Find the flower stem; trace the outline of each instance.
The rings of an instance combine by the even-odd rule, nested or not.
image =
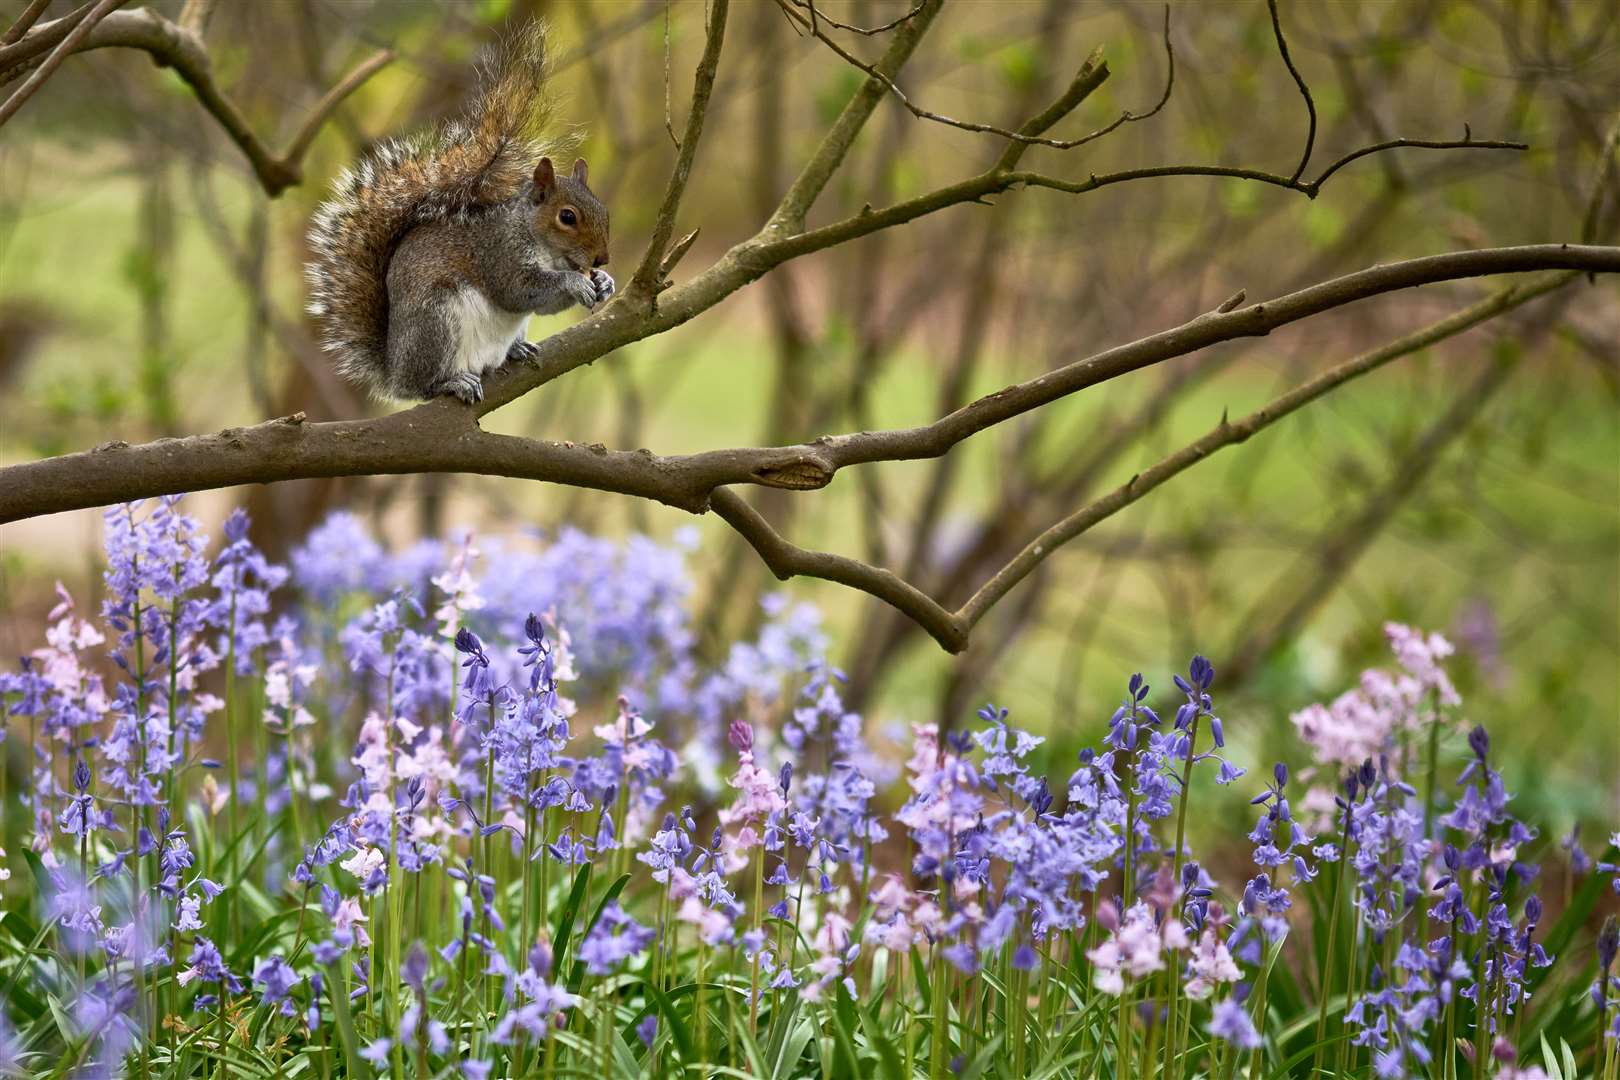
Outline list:
[[[1187,758],[1182,778],[1177,823],[1175,847],[1172,858],[1172,885],[1180,889],[1187,808],[1189,801],[1191,771],[1196,757],[1196,744],[1201,713],[1196,713],[1189,724]],[[1178,1034],[1176,1023],[1181,986],[1181,962],[1172,956],[1169,966],[1169,978],[1170,992],[1167,1004],[1167,1024],[1163,1070],[1165,1077],[1169,1077],[1174,1067]],[[1165,917],[1180,919],[1183,913],[1178,908]]]
[[[229,607],[223,718],[226,730],[228,771],[230,786],[228,822],[232,839],[241,837],[239,817],[240,787],[236,716],[236,662],[235,658],[237,607],[237,592],[233,587]],[[227,895],[226,916],[227,939],[234,936],[235,920],[235,897],[237,890],[230,890]],[[231,850],[228,872],[230,881],[239,879],[240,844]]]
[[[1134,782],[1128,782],[1127,787],[1127,810],[1124,843],[1122,877],[1123,888],[1117,917],[1122,925],[1134,891],[1133,860],[1136,795]],[[1117,1074],[1120,1080],[1129,1080],[1131,1055],[1128,1047],[1129,1029],[1129,986],[1120,992],[1117,1017],[1116,1038]]]
[[[1424,837],[1432,836],[1432,824],[1438,776],[1438,748],[1440,729],[1440,719],[1438,691],[1434,691],[1432,713],[1428,732],[1424,813]]]
[[[766,852],[762,845],[758,851],[755,863],[753,909],[755,930],[760,931],[763,917],[763,883]],[[760,959],[763,945],[762,941],[754,951],[751,968],[750,991],[750,1030],[757,1030],[758,1017]]]
[[[1345,865],[1348,860],[1353,807],[1353,802],[1347,802],[1344,814],[1344,822],[1338,859],[1335,869],[1334,889],[1328,914],[1329,926],[1327,944],[1323,960],[1323,969],[1319,987],[1320,1002],[1312,1073],[1319,1071],[1322,1061],[1323,1042],[1326,1036],[1327,1018],[1340,914]]]

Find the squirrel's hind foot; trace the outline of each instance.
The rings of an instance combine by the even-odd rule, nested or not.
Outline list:
[[[480,375],[467,371],[461,371],[444,378],[433,387],[433,396],[452,395],[467,404],[474,404],[483,400],[483,391]]]

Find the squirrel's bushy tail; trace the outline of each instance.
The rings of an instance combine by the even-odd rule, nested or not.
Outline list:
[[[542,155],[561,151],[555,142],[547,143],[553,105],[544,88],[547,66],[544,23],[534,22],[504,42],[486,68],[480,92],[465,114],[428,133],[386,143],[336,179],[331,197],[315,212],[309,232],[308,310],[319,326],[322,346],[335,357],[339,373],[377,393],[384,389],[388,311],[386,278],[389,261],[400,238],[414,225],[470,212],[507,200],[519,192]]]

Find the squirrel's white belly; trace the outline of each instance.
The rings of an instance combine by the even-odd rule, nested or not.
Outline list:
[[[463,286],[450,302],[450,315],[457,329],[457,345],[454,363],[456,369],[480,374],[503,364],[508,351],[515,342],[526,337],[528,315],[508,313],[492,304],[482,292],[472,286]]]

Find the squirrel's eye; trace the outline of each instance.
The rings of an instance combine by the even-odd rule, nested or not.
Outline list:
[[[558,219],[561,224],[566,227],[573,227],[577,225],[577,216],[573,210],[569,208],[564,208],[559,212]]]

